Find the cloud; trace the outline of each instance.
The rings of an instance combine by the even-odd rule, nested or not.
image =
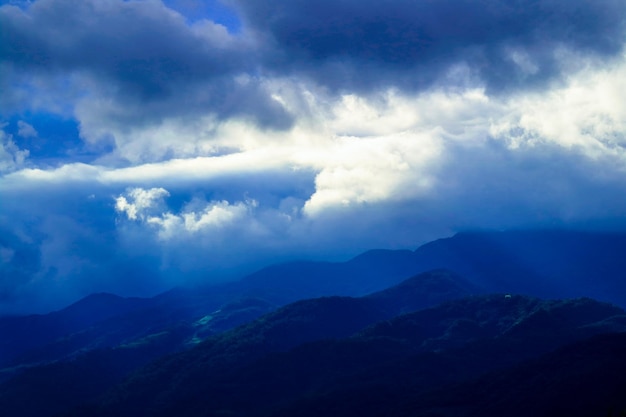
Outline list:
[[[38,133],[37,132],[33,126],[21,120],[20,119],[17,123],[18,129],[18,135],[24,138],[33,138],[37,137]]]
[[[441,150],[441,144],[436,137],[406,133],[392,136],[367,139],[346,138],[334,149],[326,165],[316,177],[316,190],[305,205],[304,209],[307,214],[313,216],[328,208],[343,207],[363,203],[376,203],[389,200],[402,200],[432,191],[435,181],[429,169],[437,159]]]
[[[252,200],[246,204],[240,202],[233,205],[226,201],[221,201],[207,205],[202,212],[188,212],[183,215],[185,229],[192,233],[197,232],[204,229],[222,227],[226,225],[231,224],[244,216],[248,208],[256,206],[256,202]]]
[[[128,137],[139,127],[148,128],[171,124],[183,124],[199,115],[218,119],[237,118],[248,119],[264,127],[281,129],[291,125],[291,116],[265,92],[262,80],[256,76],[260,47],[255,39],[244,34],[233,35],[223,26],[208,19],[199,19],[190,23],[181,15],[158,1],[111,1],[39,0],[21,8],[10,5],[0,6],[0,24],[3,28],[0,41],[5,46],[0,56],[0,66],[10,87],[11,97],[5,99],[4,106],[18,111],[43,109],[79,118],[81,135],[87,142],[112,141],[119,147],[124,147]],[[31,100],[35,94],[40,96],[35,102]]]
[[[626,85],[623,80],[626,75],[626,62],[623,60],[617,64],[607,66],[601,69],[590,69],[579,72],[576,76],[569,78],[563,87],[551,90],[549,94],[539,92],[510,98],[510,106],[515,108],[509,115],[494,123],[492,133],[497,136],[507,138],[511,147],[536,145],[546,141],[556,143],[566,148],[576,148],[589,157],[598,158],[609,155],[624,159],[625,134],[626,128],[626,107],[619,97],[626,92]]]
[[[147,190],[139,188],[131,188],[126,192],[126,196],[121,195],[115,199],[115,210],[126,215],[128,219],[133,220],[144,219],[146,216],[146,211],[153,208],[164,197],[170,195],[164,188],[154,188]]]
[[[276,90],[299,96],[306,104],[297,109],[301,116],[290,130],[278,133],[261,130],[240,121],[217,123],[211,128],[216,139],[207,139],[206,150],[202,148],[204,132],[174,126],[161,130],[148,129],[143,135],[161,138],[163,144],[168,144],[166,136],[189,135],[189,140],[183,141],[188,150],[179,149],[179,154],[190,156],[120,168],[103,165],[69,164],[55,170],[29,169],[6,176],[7,184],[37,181],[94,181],[103,185],[176,186],[210,180],[214,184],[237,176],[271,174],[270,178],[284,177],[282,173],[299,172],[316,179],[314,192],[307,196],[306,211],[310,215],[330,207],[412,198],[416,196],[435,193],[452,173],[444,168],[455,165],[456,159],[473,158],[494,141],[500,142],[511,155],[531,154],[539,147],[561,147],[564,154],[572,152],[594,160],[610,158],[614,161],[609,166],[619,171],[623,165],[626,110],[619,99],[626,91],[624,81],[626,64],[622,62],[611,66],[589,67],[568,78],[563,85],[543,92],[532,91],[503,97],[490,95],[483,89],[469,89],[457,91],[436,90],[417,93],[406,93],[391,89],[374,96],[345,95],[334,97],[318,93],[313,97],[307,85],[282,83]],[[204,152],[213,156],[194,156]]]
[[[171,194],[163,188],[144,189],[140,188],[131,188],[115,199],[115,210],[119,213],[125,215],[128,220],[139,221],[156,228],[159,239],[165,240],[186,238],[200,232],[210,232],[230,226],[237,222],[241,221],[259,204],[254,200],[231,204],[225,200],[203,203],[198,200],[190,202],[181,213],[175,214],[164,210],[163,198]]]
[[[178,197],[176,191],[170,192],[163,190],[134,188],[115,198],[117,210],[121,216],[116,224],[119,242],[128,256],[155,256],[158,260],[158,274],[163,282],[180,283],[182,272],[187,283],[224,280],[248,272],[267,264],[268,259],[279,260],[292,259],[295,253],[303,253],[297,239],[289,238],[291,223],[300,219],[298,203],[293,201],[293,197],[275,198],[264,193],[256,193],[263,201],[244,196],[241,200],[207,199],[200,195]],[[142,196],[146,210],[134,210],[135,196]],[[171,197],[155,205],[154,201],[166,195]]]
[[[528,3],[493,0],[479,2],[464,0],[415,2],[408,0],[396,0],[384,2],[347,0],[337,1],[323,0],[312,3],[304,0],[286,0],[270,4],[233,0],[245,23],[263,34],[268,34],[275,53],[266,57],[267,65],[278,73],[296,72],[339,91],[369,91],[392,86],[421,89],[437,82],[452,68],[459,65],[466,67],[472,76],[492,91],[528,86],[548,80],[569,70],[558,54],[563,50],[583,51],[597,57],[610,57],[620,53],[623,47],[624,29],[623,23],[624,3],[616,0],[605,0],[596,2],[559,0]]]
[[[172,87],[188,78],[214,78],[245,66],[245,62],[250,52],[243,41],[230,35],[225,27],[207,20],[202,20],[191,26],[187,25],[183,17],[157,1],[145,2],[108,0],[104,1],[40,0],[23,9],[8,5],[2,6],[0,16],[4,28],[3,35],[6,40],[11,39],[3,54],[4,60],[27,69],[45,69],[63,71],[85,71],[92,74],[100,74],[128,91],[129,96],[138,96],[147,99],[166,96]],[[245,50],[236,52],[237,47]]]
[[[170,287],[159,273],[159,262],[155,260],[156,252],[141,253],[124,251],[116,231],[114,202],[109,191],[93,184],[79,183],[46,183],[24,188],[3,189],[0,207],[0,246],[12,250],[13,255],[0,265],[0,274],[3,278],[0,287],[0,314],[11,312],[39,312],[59,308],[87,294],[100,291],[106,291],[129,295],[134,294],[150,295]],[[139,248],[150,247],[149,241],[134,244]]]
[[[20,149],[14,142],[12,135],[8,134],[2,129],[3,125],[0,125],[0,174],[15,171],[24,166],[25,163],[29,155],[29,151],[26,149]]]
[[[148,224],[156,226],[159,230],[158,235],[160,239],[169,239],[178,238],[185,235],[192,235],[201,232],[210,232],[230,226],[235,222],[240,221],[247,215],[248,210],[256,206],[256,202],[252,201],[244,203],[239,202],[232,205],[226,201],[210,202],[200,211],[189,211],[179,214],[165,213],[160,216],[155,216],[145,219]]]
[[[270,7],[257,2],[230,2],[242,19],[241,31],[232,32],[209,16],[190,20],[167,5],[182,6],[172,3],[111,0],[103,1],[41,0],[20,6],[0,6],[0,21],[6,46],[0,58],[7,85],[4,108],[22,111],[43,109],[78,119],[81,137],[90,147],[102,143],[114,149],[98,158],[103,164],[132,165],[181,158],[217,155],[239,149],[240,141],[224,141],[223,132],[232,124],[255,125],[276,135],[289,131],[302,120],[303,112],[320,111],[320,107],[310,108],[309,95],[323,100],[376,98],[395,88],[407,93],[432,89],[484,90],[489,94],[516,91],[534,86],[550,87],[545,83],[574,73],[589,60],[604,61],[621,58],[624,36],[620,18],[624,5],[618,1],[553,1],[521,5],[495,0],[481,3],[459,0],[443,2],[394,0],[382,6],[375,2],[286,2]],[[225,11],[210,6],[221,17]]]

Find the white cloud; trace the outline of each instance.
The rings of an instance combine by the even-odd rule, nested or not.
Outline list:
[[[584,67],[563,84],[547,90],[492,97],[484,89],[447,90],[439,88],[416,94],[405,94],[393,89],[371,97],[352,94],[334,97],[303,83],[290,80],[268,80],[265,87],[283,101],[288,109],[299,114],[294,127],[285,131],[265,130],[243,120],[217,121],[210,116],[185,120],[173,117],[159,125],[150,125],[127,132],[122,146],[114,151],[138,163],[122,168],[107,165],[104,158],[99,165],[71,164],[52,170],[33,169],[19,171],[4,177],[8,184],[24,184],[41,181],[89,181],[111,186],[169,187],[205,181],[221,182],[229,178],[270,173],[309,170],[315,174],[315,189],[308,197],[304,210],[310,217],[335,208],[348,208],[354,205],[407,200],[440,193],[442,184],[450,185],[450,171],[465,158],[475,158],[488,147],[493,139],[505,143],[512,158],[523,158],[536,147],[561,148],[564,154],[576,153],[592,161],[607,157],[615,158],[615,169],[621,170],[625,157],[626,107],[621,99],[626,95],[626,61],[622,60],[607,68]],[[457,186],[476,187],[458,178]],[[168,152],[175,157],[160,161]]]
[[[162,188],[152,188],[147,190],[139,188],[132,188],[126,191],[126,196],[122,195],[117,197],[115,200],[115,209],[120,213],[126,214],[127,218],[131,220],[143,220],[151,209],[154,209],[163,198],[169,195],[168,191]]]
[[[221,227],[229,224],[246,215],[249,207],[253,207],[258,203],[251,201],[248,205],[241,202],[231,205],[226,201],[220,201],[209,205],[201,212],[189,212],[182,215],[184,221],[185,229],[190,232],[196,232],[206,228]]]
[[[353,204],[366,203],[375,203],[389,200],[396,201],[414,197],[427,192],[434,186],[436,180],[431,170],[435,162],[439,159],[443,144],[441,138],[434,134],[417,134],[410,131],[396,135],[370,138],[341,138],[332,152],[328,152],[325,166],[316,177],[316,190],[305,206],[305,212],[313,216],[326,209],[336,207],[348,207]]]
[[[178,214],[174,214],[170,212],[163,213],[157,216],[151,216],[146,219],[147,224],[154,226],[158,229],[158,237],[163,240],[187,238],[198,233],[214,233],[220,229],[231,226],[238,222],[244,221],[252,209],[257,205],[257,201],[238,202],[232,205],[227,201],[208,202],[205,207],[198,211],[185,211]]]
[[[171,194],[163,188],[144,189],[140,188],[131,188],[115,199],[115,208],[118,213],[125,214],[128,220],[138,221],[156,229],[159,239],[164,240],[186,238],[198,233],[212,232],[231,226],[237,222],[244,220],[258,205],[257,201],[250,199],[232,204],[225,200],[208,202],[203,202],[196,199],[186,204],[184,208],[178,213],[172,213],[164,203],[163,199]]]
[[[240,177],[243,194],[246,182],[264,174],[288,178],[291,172],[307,170],[315,176],[315,187],[303,202],[304,214],[315,217],[327,210],[348,209],[361,205],[406,201],[437,196],[452,187],[468,189],[484,186],[477,183],[478,173],[463,178],[455,176],[456,166],[468,166],[466,161],[480,159],[482,153],[488,153],[493,139],[506,145],[508,154],[517,160],[533,158],[539,148],[548,149],[553,156],[558,149],[565,155],[577,154],[591,161],[614,160],[602,170],[622,171],[625,159],[626,106],[622,99],[626,94],[626,61],[622,59],[610,67],[598,68],[588,65],[559,85],[544,91],[534,91],[507,96],[490,96],[483,88],[449,89],[438,88],[414,94],[406,94],[394,89],[378,94],[360,96],[353,93],[340,96],[329,95],[312,85],[289,79],[266,80],[264,87],[298,117],[292,129],[281,131],[267,130],[241,119],[219,121],[211,116],[185,118],[173,117],[158,124],[138,125],[124,134],[115,151],[121,157],[136,162],[127,167],[117,168],[101,158],[100,164],[67,164],[55,169],[24,169],[4,175],[2,187],[26,187],[46,183],[84,182],[106,187],[139,187],[118,197],[115,210],[131,219],[155,217],[152,206],[168,195],[166,188],[202,183],[216,184]],[[238,202],[222,207],[216,204],[209,213],[199,209],[158,217],[152,222],[165,230],[203,230],[206,225],[213,225],[218,215],[231,216]],[[10,171],[23,163],[28,151],[20,151],[5,133],[3,151],[10,150]],[[496,167],[503,172],[489,174],[507,178],[506,170],[522,169],[504,164]],[[488,171],[489,166],[477,166],[473,169]]]
[[[513,150],[524,151],[519,147],[532,146],[539,146],[552,143],[569,150],[579,152],[589,158],[596,159],[608,156],[616,156],[626,162],[626,105],[623,98],[626,94],[626,58],[610,67],[601,69],[589,68],[581,71],[569,79],[565,85],[545,92],[536,92],[513,97],[504,104],[508,109],[508,114],[498,119],[494,119],[490,130],[493,135],[508,142]]]

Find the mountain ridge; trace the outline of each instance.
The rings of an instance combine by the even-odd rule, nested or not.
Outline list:
[[[461,296],[457,281],[462,282],[461,278],[452,273],[444,271],[435,271],[410,278],[410,292],[403,285],[397,289],[391,288],[382,293],[382,298],[376,295],[357,298],[335,296],[297,301],[268,314],[255,322],[243,325],[222,335],[210,336],[199,344],[197,348],[187,352],[183,350],[182,355],[172,366],[177,369],[180,358],[188,357],[203,346],[208,350],[192,361],[201,364],[212,363],[212,373],[219,373],[235,365],[240,366],[244,358],[252,358],[270,351],[283,350],[319,337],[334,337],[345,336],[375,321],[391,317],[409,309],[416,309],[430,306],[451,296]],[[62,363],[53,369],[36,367],[25,371],[20,380],[20,375],[0,386],[0,405],[14,404],[9,393],[32,380],[48,381],[39,385],[52,384],[57,389],[65,384],[68,388],[81,385],[69,376]],[[147,343],[135,345],[143,352],[140,364],[151,358],[156,359],[155,352],[163,355],[176,352],[181,340],[177,344],[171,332],[180,334],[184,337],[195,329],[184,323],[158,335]],[[121,365],[117,378],[121,378],[124,373],[133,370],[127,364],[127,358],[133,356],[132,346],[124,345],[114,349],[105,350],[105,354],[89,352],[74,359],[75,363],[86,362],[83,368],[98,370],[89,363],[100,355],[112,362],[117,351]],[[432,285],[433,280],[442,279],[440,288],[450,284],[452,290],[432,293],[427,297],[419,295]],[[37,401],[22,400],[20,417],[38,414],[28,414],[26,410],[35,403],[37,410],[45,404],[41,398]],[[169,355],[150,365],[158,369],[167,366]],[[394,303],[389,303],[390,298],[399,293],[406,295],[412,293],[414,297],[403,298]],[[54,379],[54,371],[66,375],[64,382]],[[228,340],[238,340],[236,348],[229,348]],[[88,372],[73,372],[81,378],[88,378]],[[268,337],[281,344],[263,344]],[[28,397],[27,386],[20,395]],[[424,281],[426,286],[420,288],[419,281]],[[159,348],[170,346],[169,352]],[[254,305],[263,301],[251,300]],[[66,368],[72,369],[77,367],[70,364]],[[2,392],[7,392],[3,403]],[[214,318],[208,318],[206,322],[211,323]],[[164,380],[170,379],[165,372]],[[47,409],[55,409],[51,404]],[[250,304],[243,301],[244,307]],[[212,313],[219,315],[224,311]],[[69,403],[77,400],[70,398]],[[56,406],[61,411],[61,404]],[[57,399],[51,398],[52,403]]]
[[[252,356],[244,360],[235,356],[225,363],[223,354],[233,355],[228,346],[242,346],[236,331],[221,337],[223,353],[217,353],[209,341],[194,350],[168,359],[172,372],[155,380],[155,372],[162,372],[164,364],[154,364],[121,385],[104,400],[100,415],[164,416],[168,415],[197,416],[229,411],[234,415],[273,415],[272,410],[285,400],[285,392],[291,392],[294,410],[302,411],[297,404],[307,397],[317,398],[316,390],[322,389],[324,398],[331,398],[338,393],[337,401],[343,401],[343,390],[351,387],[364,396],[370,388],[367,381],[393,381],[399,374],[399,381],[407,378],[416,393],[435,380],[442,384],[454,382],[455,378],[477,377],[486,370],[506,368],[564,345],[607,331],[600,326],[588,326],[615,317],[622,317],[621,331],[626,330],[626,312],[620,308],[591,300],[544,300],[500,294],[470,297],[373,323],[350,336],[313,338],[299,340],[290,346],[283,345],[261,352],[255,346]],[[565,329],[554,337],[544,337],[553,333],[553,327],[532,319],[540,310]],[[509,331],[527,321],[531,322],[535,333]],[[264,333],[259,339],[265,344],[274,337],[284,340],[285,335]],[[441,373],[443,369],[453,369],[459,366],[465,370],[457,375]],[[251,332],[244,340],[260,334],[253,330],[257,324],[253,323],[246,328]],[[333,413],[328,409],[315,415],[328,415]],[[400,382],[395,382],[390,385],[399,389]],[[314,309],[316,303],[303,302]],[[300,415],[285,411],[285,415]],[[177,381],[172,386],[166,381]],[[418,368],[422,374],[414,375]],[[351,414],[349,408],[343,415]],[[143,393],[136,397],[136,390]]]
[[[626,233],[592,233],[554,230],[549,231],[465,232],[425,244],[415,250],[371,250],[344,262],[294,262],[269,266],[234,282],[193,289],[177,288],[147,299],[120,297],[107,293],[93,294],[61,310],[45,315],[0,318],[0,383],[0,393],[12,383],[15,390],[39,375],[50,384],[62,385],[49,378],[81,363],[93,371],[78,372],[66,384],[80,386],[79,378],[89,378],[89,372],[98,372],[90,363],[99,357],[116,371],[108,384],[139,366],[157,358],[186,351],[238,326],[301,299],[321,298],[302,302],[292,315],[282,318],[287,328],[306,327],[298,312],[308,304],[314,311],[325,303],[343,305],[335,313],[309,323],[314,330],[325,322],[340,325],[335,316],[361,310],[363,322],[354,317],[350,332],[369,321],[384,323],[397,315],[425,309],[444,301],[496,293],[494,301],[514,305],[522,294],[543,298],[571,298],[591,294],[601,301],[611,301],[623,307],[626,303],[626,284],[623,279],[626,262]],[[536,355],[549,340],[562,342],[572,337],[558,320],[558,302],[549,313],[540,309],[516,326],[510,327],[505,338],[518,359],[522,356],[514,344],[522,344]],[[452,319],[454,326],[442,325],[447,333],[422,341],[431,351],[422,354],[448,364],[458,360],[447,356],[432,356],[434,350],[474,349],[478,352],[504,348],[504,342],[479,343],[475,340],[488,335],[490,330],[478,325],[477,318]],[[600,319],[575,330],[576,335],[620,331],[626,322],[621,314],[610,316],[594,301],[566,302],[572,317],[576,315],[575,307],[590,314],[596,314],[590,305],[597,306]],[[375,336],[380,352],[407,352],[411,345],[392,337]],[[288,340],[291,330],[282,332],[283,349],[297,349],[301,344],[312,343],[324,333],[312,333],[308,338]],[[552,329],[541,334],[545,344],[529,344],[526,340],[538,338],[537,329]],[[281,354],[271,348],[259,350],[253,362],[265,355]],[[235,339],[254,339],[254,331],[247,336],[240,333]],[[428,372],[428,367],[418,361],[410,363]],[[327,336],[346,337],[345,331]],[[357,302],[346,297],[360,296]],[[242,351],[243,358],[251,352]],[[329,349],[323,342],[319,347]],[[22,379],[10,379],[22,375]]]

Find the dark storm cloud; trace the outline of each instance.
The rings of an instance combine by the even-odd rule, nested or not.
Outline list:
[[[197,19],[192,22],[160,2],[73,0],[39,0],[21,8],[4,4],[0,9],[0,72],[5,84],[11,78],[13,86],[30,84],[30,89],[9,88],[0,102],[13,108],[22,96],[55,94],[51,101],[76,104],[90,98],[100,104],[96,110],[103,124],[120,127],[155,124],[166,118],[213,114],[222,119],[245,117],[262,126],[286,130],[295,119],[264,87],[265,77],[274,75],[298,78],[303,75],[319,83],[344,92],[362,92],[391,87],[418,89],[437,84],[484,84],[492,91],[537,85],[564,72],[570,64],[563,56],[564,51],[605,58],[614,56],[623,49],[625,3],[618,0],[546,0],[542,1],[466,0],[317,1],[285,0],[274,2],[229,0],[244,22],[236,34],[210,20]],[[113,103],[106,109],[101,108],[105,102]]]
[[[155,3],[121,2],[105,2],[62,0],[36,2],[26,10],[6,7],[2,14],[4,59],[26,67],[39,67],[47,71],[83,69],[100,73],[109,77],[135,93],[147,98],[169,94],[173,85],[188,78],[213,77],[247,66],[245,55],[221,45],[224,40],[234,42],[227,34],[225,28],[207,23],[208,27],[200,34],[191,33],[182,18]]]
[[[624,18],[626,3],[618,0],[587,1],[583,0],[507,1],[501,0],[402,0],[380,1],[346,0],[285,0],[270,2],[232,0],[241,12],[246,23],[260,32],[269,34],[276,47],[275,55],[266,57],[276,72],[295,71],[303,73],[326,85],[345,90],[395,86],[416,88],[426,86],[438,79],[455,64],[466,64],[473,76],[477,76],[493,90],[532,84],[550,79],[562,70],[558,50],[562,48],[602,57],[613,56],[621,51],[624,38]]]
[[[156,111],[151,114],[126,114],[119,119],[135,117],[133,122],[180,113],[213,112],[224,118],[241,114],[254,116],[261,125],[281,127],[288,126],[291,120],[284,110],[267,96],[253,76],[242,82],[236,77],[255,73],[258,57],[257,46],[252,39],[231,35],[225,27],[206,19],[188,25],[183,16],[167,8],[161,2],[69,0],[40,0],[23,9],[5,4],[0,10],[0,63],[19,72],[26,71],[40,76],[68,78],[73,75],[86,76],[91,83],[83,87],[93,94],[114,99],[124,110],[125,102],[136,103]],[[244,102],[245,106],[234,106],[232,102]]]

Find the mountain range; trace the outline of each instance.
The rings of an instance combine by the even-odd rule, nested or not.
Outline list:
[[[623,369],[626,293],[626,234],[564,231],[466,232],[423,245],[415,251],[372,250],[345,262],[296,262],[270,266],[237,281],[193,289],[177,288],[152,298],[124,298],[109,294],[93,294],[60,311],[42,315],[0,318],[0,408],[6,416],[194,416],[217,415],[245,416],[390,415],[399,416],[558,415],[618,415],[626,410],[626,373]]]

